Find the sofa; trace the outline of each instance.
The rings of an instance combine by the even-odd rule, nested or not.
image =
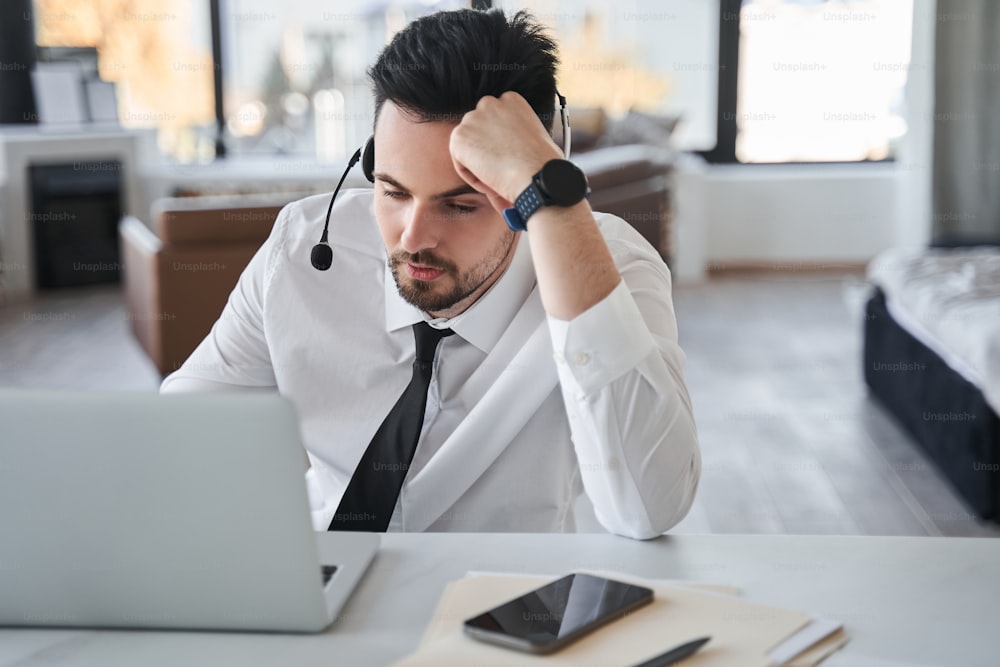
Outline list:
[[[131,215],[122,219],[119,227],[127,319],[134,335],[161,374],[166,375],[179,367],[207,334],[219,316],[243,269],[266,238],[282,206],[298,195],[188,197],[159,199],[152,205],[149,226]]]
[[[672,258],[672,249],[670,244],[671,200],[669,184],[670,171],[673,166],[673,154],[648,145],[632,144],[599,149],[572,155],[571,158],[587,176],[592,191],[589,200],[593,210],[617,215],[628,222],[656,249],[669,265]]]

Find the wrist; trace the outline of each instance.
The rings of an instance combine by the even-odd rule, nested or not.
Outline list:
[[[514,206],[505,210],[503,213],[509,227],[516,231],[525,231],[529,220],[536,212],[546,207],[555,207],[566,208],[575,206],[589,196],[590,190],[586,177],[580,169],[570,161],[559,158],[553,158],[545,162],[532,176],[525,187],[511,200]]]
[[[535,174],[543,167],[544,161],[531,170],[528,168],[517,170],[516,174],[511,177],[509,186],[506,192],[503,193],[505,198],[512,203],[531,185]]]
[[[518,162],[516,166],[508,171],[509,177],[505,190],[502,194],[509,202],[514,202],[521,193],[532,184],[533,177],[552,159],[558,159],[562,157],[561,153],[555,150],[551,152],[547,151],[544,154],[540,153]]]

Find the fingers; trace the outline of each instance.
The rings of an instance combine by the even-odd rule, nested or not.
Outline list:
[[[498,213],[502,213],[504,209],[513,207],[513,204],[483,182],[478,178],[468,169],[453,157],[453,163],[457,173],[468,184],[479,192],[485,195],[489,201],[491,205]]]
[[[499,97],[485,96],[478,101],[475,109],[465,114],[450,136],[449,148],[455,169],[459,176],[477,190],[490,197],[491,204],[499,211],[510,207],[510,202],[530,181],[532,175],[549,159],[561,156],[561,152],[552,140],[528,103],[520,94],[508,90]]]

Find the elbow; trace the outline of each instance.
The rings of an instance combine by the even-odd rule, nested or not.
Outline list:
[[[649,530],[636,530],[625,532],[615,532],[617,535],[631,539],[643,541],[650,540],[660,537],[665,531],[658,531],[654,529]]]
[[[613,534],[635,540],[649,540],[657,538],[665,532],[670,526],[663,526],[653,522],[648,514],[642,511],[641,516],[637,515],[633,516],[626,515],[618,516],[613,520],[609,520],[598,514],[597,519],[607,531]]]
[[[614,534],[636,540],[652,540],[664,534],[677,525],[685,518],[692,507],[699,483],[701,470],[701,456],[695,444],[688,464],[674,480],[666,481],[657,488],[660,492],[644,502],[633,512],[620,512],[615,517],[604,516],[597,511],[597,518],[604,528]]]
[[[661,499],[662,512],[658,515],[659,521],[657,528],[660,534],[665,533],[676,526],[686,517],[694,503],[700,480],[701,470],[701,460],[700,451],[696,441],[694,441],[689,462],[679,477],[668,491],[665,498]]]
[[[658,538],[664,531],[657,531],[658,527],[651,522],[649,515],[645,512],[630,513],[626,512],[620,512],[613,516],[608,516],[595,507],[595,516],[602,527],[610,533],[618,536],[636,540],[648,540]]]
[[[692,418],[689,422],[688,436],[681,441],[687,443],[687,456],[680,459],[685,463],[674,468],[672,476],[653,486],[660,491],[654,495],[652,506],[660,511],[649,512],[660,534],[665,533],[676,526],[686,517],[694,503],[701,476],[702,464],[696,429]]]

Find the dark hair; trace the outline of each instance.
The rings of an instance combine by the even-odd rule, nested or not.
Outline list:
[[[558,61],[556,44],[528,12],[521,10],[508,20],[501,9],[495,8],[486,11],[467,9],[439,12],[416,19],[395,35],[368,71],[368,76],[374,86],[376,120],[385,101],[390,100],[402,109],[425,121],[444,120],[458,122],[465,113],[474,109],[479,99],[487,95],[499,96],[506,91],[515,91],[525,98],[547,130],[551,132],[555,105],[555,72]]]

